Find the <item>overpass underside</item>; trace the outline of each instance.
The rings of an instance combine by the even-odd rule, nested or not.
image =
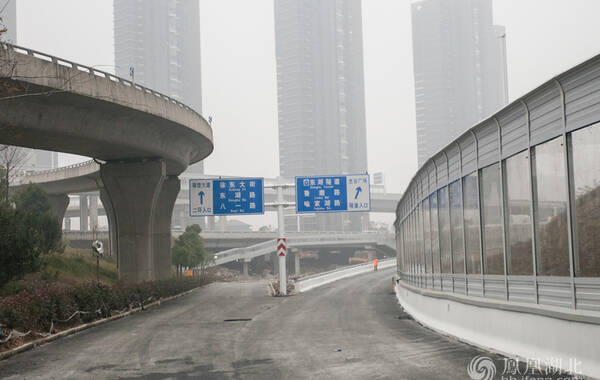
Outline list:
[[[113,75],[42,53],[6,44],[0,44],[0,143],[25,147],[63,152],[93,157],[100,165],[97,173],[87,173],[84,177],[98,189],[109,222],[111,251],[118,253],[118,265],[120,280],[135,282],[166,278],[171,275],[171,216],[180,186],[178,176],[190,164],[202,160],[213,151],[212,130],[206,121],[192,109],[166,96]],[[49,193],[54,215],[61,223],[68,204],[68,189]]]

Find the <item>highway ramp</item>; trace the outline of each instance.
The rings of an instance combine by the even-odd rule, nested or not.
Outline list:
[[[220,283],[211,284],[188,295],[157,307],[68,337],[0,362],[0,376],[12,379],[53,378],[135,378],[168,379],[174,378],[233,379],[467,379],[467,367],[472,358],[483,353],[475,348],[437,334],[408,318],[397,304],[391,288],[393,268],[338,281],[299,295],[283,298],[268,297],[265,281]],[[502,356],[491,355],[498,367],[502,369]]]

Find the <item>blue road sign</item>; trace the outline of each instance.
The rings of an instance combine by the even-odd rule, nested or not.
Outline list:
[[[369,174],[363,175],[347,175],[325,176],[296,177],[296,209],[297,213],[333,212],[361,212],[370,211],[371,207]]]
[[[189,184],[190,216],[224,215],[237,214],[242,214],[246,215],[255,214],[264,214],[264,182],[263,178],[232,178],[228,179],[192,179]]]

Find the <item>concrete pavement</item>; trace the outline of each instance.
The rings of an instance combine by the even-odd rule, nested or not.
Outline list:
[[[215,283],[159,307],[68,337],[17,356],[0,363],[0,376],[11,379],[34,378],[141,378],[160,379],[183,378],[225,379],[468,379],[467,366],[472,358],[481,354],[491,356],[499,369],[503,368],[501,356],[487,354],[472,347],[439,335],[421,326],[407,317],[396,303],[391,287],[393,268],[342,280],[293,297],[275,298],[267,296],[266,282]]]

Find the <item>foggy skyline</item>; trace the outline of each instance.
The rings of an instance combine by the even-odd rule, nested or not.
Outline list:
[[[365,123],[364,77],[361,0],[345,0],[337,2],[280,0],[275,3],[275,27],[277,70],[277,89],[280,174],[288,179],[297,176],[364,173],[367,169],[367,147]],[[359,231],[368,219],[368,215],[355,214],[329,214],[286,217],[286,226],[295,231],[299,221],[302,225],[301,230],[342,230],[347,225],[349,229]]]
[[[212,116],[216,150],[206,161],[206,173],[273,177],[278,174],[276,78],[275,74],[274,9],[273,0],[227,2],[200,0],[203,110],[206,117]],[[363,33],[366,111],[369,172],[384,171],[388,191],[402,192],[417,169],[410,10],[410,1],[363,1]],[[551,77],[600,52],[600,42],[595,37],[595,15],[600,9],[600,3],[592,0],[566,1],[538,1],[496,0],[494,4],[494,23],[504,25],[507,30],[507,49],[509,100],[513,100]],[[18,0],[18,43],[24,46],[114,72],[112,0],[82,3],[74,0],[46,2],[38,0]],[[61,154],[61,165],[74,162],[72,157]]]
[[[129,79],[167,95],[186,104],[202,115],[201,66],[199,5],[197,1],[187,1],[183,2],[159,0],[147,1],[141,3],[134,0],[114,0],[114,58],[116,75]],[[188,166],[187,174],[203,174],[203,161]]]
[[[412,5],[412,18],[417,141],[418,147],[418,165],[422,166],[430,157],[461,134],[472,125],[492,114],[507,103],[505,36],[505,27],[493,24],[492,9],[492,0],[422,0]]]

